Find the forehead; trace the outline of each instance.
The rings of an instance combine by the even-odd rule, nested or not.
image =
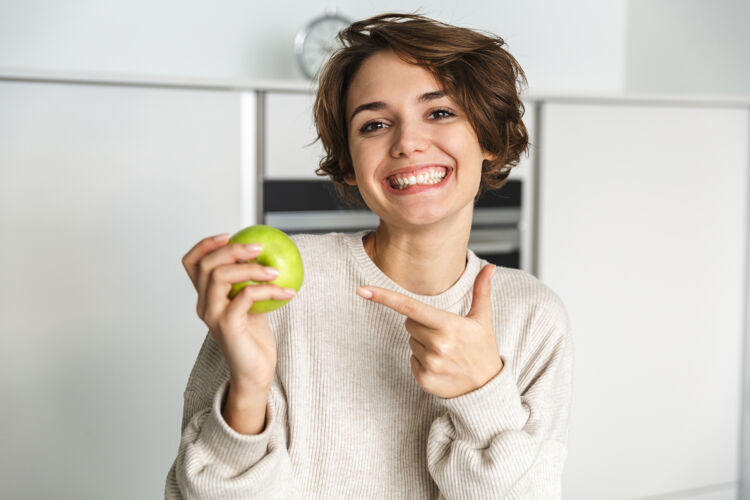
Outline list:
[[[391,51],[381,51],[371,56],[364,61],[356,73],[348,89],[346,103],[347,117],[356,106],[367,101],[391,101],[397,98],[411,99],[415,95],[430,91],[442,89],[442,85],[432,73],[420,66],[406,62]]]

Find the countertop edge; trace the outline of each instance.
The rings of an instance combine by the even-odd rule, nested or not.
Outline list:
[[[215,78],[160,76],[154,75],[73,73],[4,69],[0,68],[0,82],[65,83],[69,84],[122,86],[244,92],[249,91],[312,93],[316,90],[316,82],[300,79],[258,78]],[[523,101],[530,102],[639,104],[692,105],[729,107],[750,107],[750,95],[661,94],[657,93],[624,91],[620,92],[554,90],[529,87],[522,92]]]

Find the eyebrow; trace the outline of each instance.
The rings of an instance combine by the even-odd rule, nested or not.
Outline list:
[[[372,102],[363,104],[356,107],[349,119],[349,123],[351,123],[355,115],[360,112],[366,110],[379,110],[387,107],[386,103],[381,101]],[[440,90],[438,91],[433,91],[425,93],[418,97],[417,102],[420,103],[426,102],[441,98],[446,96],[445,91]]]

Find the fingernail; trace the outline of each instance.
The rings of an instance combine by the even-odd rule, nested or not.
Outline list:
[[[251,252],[257,252],[261,251],[262,247],[260,244],[258,244],[252,243],[254,244],[249,244],[245,245],[246,249]]]
[[[217,242],[222,241],[228,238],[229,237],[229,233],[223,233],[213,237],[213,240]]]
[[[277,276],[279,275],[279,271],[276,269],[272,267],[264,267],[264,271],[268,274],[273,276]]]
[[[292,296],[296,295],[296,291],[290,288],[285,288],[284,291],[287,294],[291,296]]]
[[[372,298],[373,294],[370,290],[363,288],[359,288],[356,293],[360,296],[367,299]]]

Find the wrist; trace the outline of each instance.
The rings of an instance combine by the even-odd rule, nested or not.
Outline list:
[[[231,399],[235,407],[242,408],[257,406],[262,403],[266,404],[270,390],[270,386],[261,386],[251,383],[246,383],[235,381],[230,378],[227,394],[227,400]]]
[[[497,360],[493,363],[492,363],[488,369],[484,374],[478,381],[472,391],[478,389],[482,387],[498,376],[502,371],[504,367],[504,364],[501,358],[498,356]]]
[[[233,388],[230,381],[230,385],[225,398],[222,404],[221,413],[223,418],[230,427],[241,434],[250,435],[260,434],[265,429],[267,408],[268,404],[268,391],[260,391],[256,390],[247,392]]]

